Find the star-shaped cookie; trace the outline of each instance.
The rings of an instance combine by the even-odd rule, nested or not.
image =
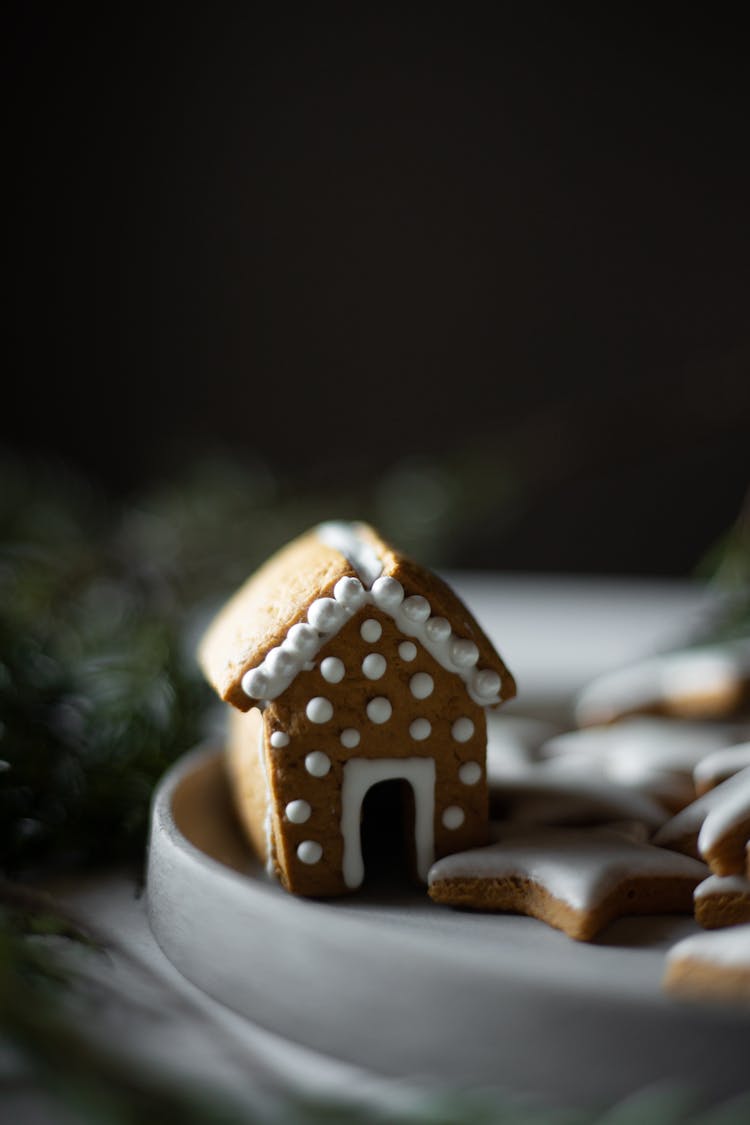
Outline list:
[[[434,901],[446,905],[484,911],[510,912],[532,916],[583,942],[593,939],[606,924],[619,916],[635,914],[693,913],[693,890],[709,874],[706,865],[696,859],[645,843],[614,827],[581,828],[504,825],[496,829],[496,841],[490,845],[445,857],[433,864],[428,877],[428,893]]]

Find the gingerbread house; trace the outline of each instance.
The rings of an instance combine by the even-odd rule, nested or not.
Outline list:
[[[208,626],[198,656],[207,679],[231,707],[227,746],[229,776],[239,816],[257,852],[289,892],[309,896],[332,896],[356,891],[365,878],[361,831],[365,799],[375,785],[397,782],[401,812],[386,828],[404,834],[403,856],[422,882],[434,860],[487,842],[486,712],[515,695],[515,680],[466,605],[441,578],[388,545],[368,524],[332,522],[320,525],[280,550],[239,589]]]

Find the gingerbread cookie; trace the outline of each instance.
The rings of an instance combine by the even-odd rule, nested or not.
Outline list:
[[[641,823],[650,833],[663,824],[668,816],[662,804],[635,789],[619,785],[586,769],[577,770],[556,768],[554,763],[535,763],[503,773],[488,754],[488,773],[490,814],[496,820],[553,826],[566,825],[585,826],[623,820]]]
[[[653,844],[705,859],[715,874],[726,875],[744,873],[746,863],[746,846],[750,833],[750,766],[705,793],[665,823],[652,837]]]
[[[429,893],[434,902],[482,911],[501,911],[531,915],[579,940],[590,941],[612,920],[622,915],[693,912],[693,890],[708,874],[704,863],[640,842],[624,832],[609,828],[533,828],[509,825],[498,828],[498,839],[492,845],[449,856],[436,862],[429,872]]]
[[[698,762],[693,771],[694,783],[698,797],[750,765],[750,742],[744,742],[714,751]]]
[[[694,935],[680,941],[668,952],[663,987],[672,994],[688,998],[746,1003],[750,1002],[750,925],[739,925]]]
[[[750,922],[750,879],[743,875],[720,876],[712,875],[698,885],[694,893],[695,918],[706,930]]]
[[[488,840],[488,795],[486,771],[486,712],[515,695],[514,679],[471,612],[445,582],[389,545],[366,524],[321,524],[281,550],[245,583],[210,625],[198,652],[204,673],[219,695],[235,708],[228,739],[229,772],[240,817],[255,848],[286,889],[301,895],[324,896],[354,892],[365,879],[362,822],[369,791],[385,782],[391,794],[386,828],[403,833],[404,862],[422,882],[435,858]]]
[[[690,719],[723,719],[746,713],[750,704],[750,640],[744,638],[719,644],[697,646],[652,656],[596,678],[579,693],[575,706],[576,721],[582,726],[614,722],[631,715],[661,715]]]
[[[588,774],[598,773],[621,787],[635,789],[660,803],[670,812],[675,812],[693,801],[695,794],[693,771],[697,763],[714,751],[722,748],[733,741],[733,734],[723,724],[700,724],[662,718],[640,718],[624,719],[617,724],[591,727],[562,733],[547,740],[539,749],[539,757],[555,761],[561,767]]]

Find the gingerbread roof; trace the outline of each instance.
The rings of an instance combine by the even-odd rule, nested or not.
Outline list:
[[[221,697],[243,711],[280,694],[312,656],[367,601],[392,616],[405,634],[416,638],[444,665],[463,679],[472,698],[490,708],[516,695],[515,681],[493,645],[458,595],[437,575],[396,550],[366,524],[333,522],[318,525],[278,551],[244,583],[213,620],[199,645],[199,661],[208,680]]]

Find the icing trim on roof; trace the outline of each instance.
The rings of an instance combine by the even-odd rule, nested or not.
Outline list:
[[[442,667],[460,677],[473,701],[481,706],[496,706],[501,700],[501,678],[494,670],[476,668],[480,650],[472,640],[457,635],[446,618],[433,615],[429,601],[421,595],[406,596],[402,584],[393,577],[382,575],[383,563],[373,548],[357,535],[358,524],[332,523],[320,525],[319,532],[328,545],[341,552],[365,579],[377,573],[366,586],[362,579],[349,576],[341,578],[335,585],[332,597],[317,598],[309,605],[306,622],[298,622],[290,628],[282,644],[270,650],[260,665],[246,672],[242,679],[242,688],[247,696],[263,704],[278,697],[332,636],[366,604],[374,605],[393,619],[402,634],[417,640]]]
[[[356,571],[363,584],[368,590],[382,574],[384,565],[373,545],[366,541],[362,533],[364,525],[359,522],[329,521],[319,524],[315,530],[317,537],[321,542],[342,554]]]

